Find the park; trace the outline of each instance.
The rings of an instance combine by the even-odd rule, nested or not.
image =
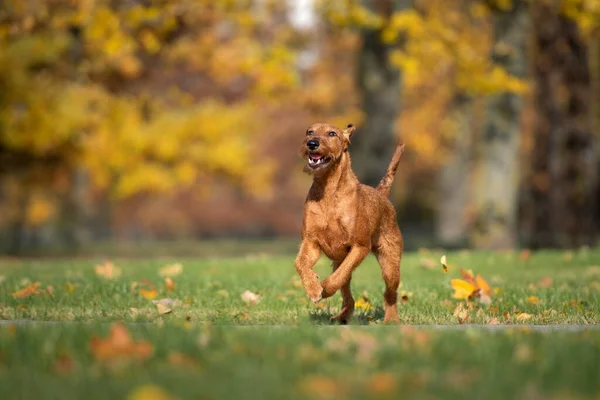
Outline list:
[[[0,3],[0,399],[114,399],[143,400],[228,399],[592,399],[600,398],[600,9],[595,0],[391,0],[289,1],[255,0],[89,1],[6,0]]]

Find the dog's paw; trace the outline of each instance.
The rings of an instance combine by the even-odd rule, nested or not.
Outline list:
[[[321,300],[322,298],[323,289],[319,283],[318,282],[314,284],[307,288],[307,294],[310,299],[315,303]]]

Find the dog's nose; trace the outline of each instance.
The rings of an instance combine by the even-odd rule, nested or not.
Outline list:
[[[316,140],[309,140],[307,143],[307,145],[308,149],[313,151],[317,149],[319,146],[319,142]]]

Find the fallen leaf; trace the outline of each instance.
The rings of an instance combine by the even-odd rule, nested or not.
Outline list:
[[[175,264],[167,265],[159,270],[159,275],[162,277],[174,277],[180,275],[183,271],[183,267],[181,264],[177,263]]]
[[[159,293],[155,290],[157,289],[142,289],[141,288],[140,293],[145,299],[150,300],[154,299],[157,295]]]
[[[474,295],[478,288],[473,284],[469,282],[459,279],[451,279],[451,286],[454,290],[453,298],[457,299],[466,300],[470,298]]]
[[[174,281],[169,277],[166,277],[165,280],[165,286],[167,291],[170,292],[174,291],[175,287],[176,286]]]
[[[139,310],[136,308],[132,308],[134,307],[130,308],[130,311],[133,318],[137,317],[138,313],[139,315]]]
[[[119,323],[113,323],[109,334],[104,340],[96,336],[92,337],[90,344],[90,349],[96,360],[103,362],[119,359],[127,359],[144,360],[150,357],[153,351],[153,347],[149,342],[145,341],[134,342],[125,326]]]
[[[436,265],[435,261],[433,259],[427,258],[421,258],[419,264],[421,268],[428,269],[434,269]]]
[[[65,285],[65,291],[70,294],[74,292],[76,288],[75,285],[70,282],[66,282]]]
[[[524,344],[519,344],[515,349],[513,356],[513,358],[517,361],[522,362],[526,362],[530,361],[533,357],[533,352],[532,350],[528,345]]]
[[[487,295],[483,294],[482,293],[479,297],[479,302],[482,304],[487,305],[491,304],[491,297]]]
[[[40,284],[39,282],[35,282],[24,288],[16,292],[12,293],[13,298],[23,298],[28,297],[32,295],[36,295],[42,293],[42,291],[37,289]]]
[[[363,295],[356,301],[355,302],[355,308],[363,311],[366,312],[370,311],[372,309],[372,305],[370,301],[367,296]]]
[[[73,370],[74,364],[73,359],[67,354],[60,354],[56,359],[54,365],[54,370],[56,373],[63,374],[69,373]]]
[[[531,314],[520,312],[516,312],[518,313],[515,313],[517,321],[524,321],[529,319],[532,318],[533,315]]]
[[[553,282],[552,278],[546,276],[546,277],[541,278],[539,282],[538,281],[538,286],[542,288],[547,288],[552,286],[552,282]]]
[[[446,255],[443,255],[440,260],[443,270],[444,273],[447,273],[448,271],[447,260]]]
[[[145,385],[139,387],[135,389],[128,395],[127,400],[172,400],[174,399],[171,395],[161,388],[155,385]]]
[[[367,382],[367,386],[370,392],[378,396],[389,394],[395,391],[396,387],[396,379],[394,375],[390,373],[379,373],[369,378]]]
[[[48,285],[46,289],[47,293],[51,296],[54,296],[54,287],[52,285]]]
[[[500,324],[499,320],[495,317],[491,319],[488,323],[488,324],[492,325],[496,325]]]
[[[532,255],[532,254],[531,250],[527,249],[523,249],[520,253],[520,256],[521,260],[526,261],[530,259]]]
[[[165,299],[156,300],[152,300],[152,301],[157,307],[158,313],[162,315],[162,314],[166,314],[172,312],[172,309],[176,306],[177,302],[175,300],[168,298],[163,298]]]
[[[261,296],[256,293],[246,290],[245,292],[241,294],[241,298],[244,303],[251,304],[256,304],[260,302],[260,297]]]
[[[492,296],[492,291],[490,285],[478,274],[476,278],[476,286],[481,290],[482,294],[486,295],[490,297]]]
[[[475,276],[472,270],[470,269],[466,270],[462,268],[460,270],[460,274],[466,281],[471,283],[474,285],[476,285]]]
[[[183,353],[179,352],[170,352],[167,359],[168,359],[169,364],[186,368],[187,369],[197,369],[199,365],[197,361],[191,357]]]
[[[526,301],[531,304],[538,304],[540,302],[537,296],[531,296],[527,298]]]
[[[459,324],[464,324],[468,319],[469,318],[468,309],[464,307],[463,302],[459,303],[454,311],[453,316],[458,319]]]
[[[404,294],[401,298],[402,301],[404,302],[408,302],[409,298],[409,296],[405,295]]]
[[[95,265],[95,271],[96,275],[105,279],[110,280],[117,278],[121,275],[121,268],[116,267],[112,262],[108,261],[103,264]]]
[[[346,386],[340,382],[329,377],[323,376],[311,376],[304,379],[301,383],[301,390],[307,394],[318,398],[331,399],[337,399],[343,397]]]

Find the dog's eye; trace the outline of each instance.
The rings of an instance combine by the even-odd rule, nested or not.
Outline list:
[[[308,130],[306,134],[308,136],[312,135],[314,132],[312,130]]]
[[[332,131],[331,131],[327,134],[330,136],[337,136],[336,132]]]

